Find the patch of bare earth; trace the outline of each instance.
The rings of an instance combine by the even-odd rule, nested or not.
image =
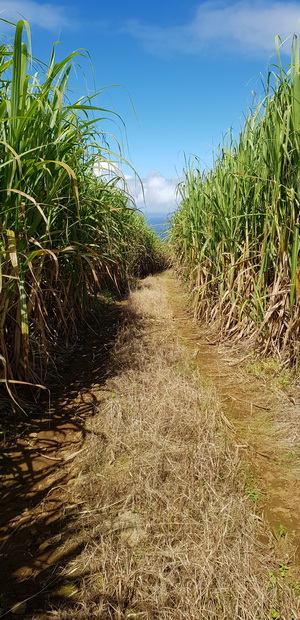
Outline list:
[[[85,441],[85,450],[72,463],[72,483],[67,492],[68,504],[74,507],[68,526],[68,545],[75,544],[77,552],[69,557],[61,545],[62,560],[56,559],[52,586],[49,578],[43,596],[27,618],[69,620],[120,620],[124,619],[155,620],[262,620],[276,618],[287,620],[300,618],[299,586],[292,568],[293,553],[283,532],[274,537],[256,509],[255,490],[249,488],[249,476],[243,460],[247,451],[237,444],[237,435],[213,389],[202,377],[190,349],[182,341],[193,337],[178,331],[178,323],[189,321],[186,311],[174,310],[175,299],[171,300],[170,276],[148,277],[131,296],[128,305],[128,321],[121,333],[111,362],[113,371],[105,386],[106,397],[96,400],[96,414],[89,422],[89,433]]]
[[[209,329],[189,320],[189,313],[183,305],[184,299],[180,285],[169,273],[164,273],[164,281],[177,329],[178,337],[188,350],[191,358],[203,376],[215,387],[222,406],[222,410],[230,420],[240,456],[250,465],[252,478],[250,486],[259,489],[259,505],[276,537],[279,531],[286,531],[294,550],[294,558],[299,566],[300,556],[300,521],[299,517],[300,491],[298,483],[300,472],[300,444],[299,427],[300,413],[299,384],[291,382],[291,373],[273,359],[259,360],[247,342],[236,345],[226,344],[214,326]]]

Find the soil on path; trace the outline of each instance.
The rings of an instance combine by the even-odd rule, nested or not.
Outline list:
[[[260,495],[259,506],[280,544],[289,540],[282,559],[286,562],[298,557],[300,493],[298,489],[299,471],[298,405],[247,374],[242,364],[245,354],[213,342],[211,334],[193,321],[181,286],[170,271],[158,276],[145,279],[129,299],[127,313],[128,326],[122,331],[113,363],[108,361],[108,344],[117,333],[117,308],[106,337],[89,336],[76,351],[76,361],[71,361],[64,386],[56,398],[56,409],[51,418],[44,415],[3,456],[3,502],[1,522],[1,553],[2,593],[0,617],[53,618],[104,618],[178,619],[183,618],[277,618],[267,593],[259,604],[271,615],[253,615],[251,597],[260,598],[247,572],[253,577],[252,556],[263,554],[269,563],[270,538],[264,528],[257,531],[258,544],[267,543],[262,550],[248,551],[249,538],[257,525],[257,516],[250,514],[245,533],[242,526],[250,512],[241,494],[243,485],[237,479],[241,460],[248,464],[250,501]],[[238,616],[230,608],[234,576],[237,584],[245,579],[247,593],[233,595],[241,599]],[[228,508],[225,499],[230,491],[234,511],[227,518],[224,534],[216,541],[215,529]],[[198,536],[199,522],[210,534],[206,549]],[[224,573],[217,578],[223,544],[227,554]],[[206,494],[211,492],[223,506],[211,508]],[[203,387],[206,382],[211,384],[221,403],[217,405],[211,395],[211,388]],[[235,551],[235,531],[240,531],[241,551]],[[161,590],[154,603],[147,588]],[[227,570],[230,581],[217,598]],[[224,433],[215,446],[213,437],[219,437],[220,420]],[[225,442],[226,428],[230,437],[230,446]],[[204,556],[193,558],[195,548]],[[197,452],[198,441],[202,441],[201,454]],[[289,620],[300,616],[281,615]],[[223,489],[224,475],[229,485]],[[207,610],[199,616],[196,609]],[[91,559],[99,558],[91,568]],[[182,538],[186,525],[189,532]],[[285,541],[278,540],[286,532]],[[198,369],[202,378],[199,386]]]
[[[215,332],[192,321],[191,313],[184,306],[184,297],[180,284],[168,273],[164,274],[166,289],[179,337],[190,351],[193,359],[203,375],[209,379],[216,390],[222,404],[222,409],[236,435],[237,450],[251,465],[251,471],[255,475],[257,488],[261,495],[260,506],[272,529],[276,534],[282,525],[287,531],[294,545],[297,562],[300,562],[300,488],[299,484],[300,472],[300,397],[294,393],[290,396],[274,386],[274,382],[256,379],[247,369],[249,365],[249,352],[241,347],[223,346]]]

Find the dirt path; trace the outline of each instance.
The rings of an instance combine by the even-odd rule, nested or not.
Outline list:
[[[195,325],[184,304],[182,288],[170,273],[144,279],[128,301],[125,324],[119,332],[113,355],[108,362],[107,344],[114,330],[109,331],[109,338],[99,340],[96,336],[85,343],[84,356],[75,367],[82,372],[68,394],[64,389],[51,422],[46,418],[19,439],[16,449],[3,456],[5,471],[3,499],[1,557],[3,581],[0,617],[20,616],[32,620],[56,619],[101,620],[135,618],[146,620],[262,620],[277,618],[289,620],[300,618],[298,574],[299,504],[299,443],[295,430],[298,411],[284,395],[279,398],[244,372],[236,355],[207,341],[207,333]]]
[[[208,331],[192,321],[188,312],[183,309],[184,299],[178,282],[166,272],[164,279],[173,317],[176,322],[178,336],[184,343],[202,374],[209,379],[216,390],[222,404],[222,409],[232,424],[236,437],[237,448],[242,456],[251,464],[251,469],[257,480],[258,489],[262,491],[260,504],[271,528],[278,531],[281,525],[287,530],[294,545],[297,562],[300,562],[300,489],[299,485],[300,471],[300,437],[299,433],[300,413],[300,399],[288,396],[262,380],[255,379],[245,368],[246,350],[242,353],[216,343],[212,343],[212,336],[208,337]]]

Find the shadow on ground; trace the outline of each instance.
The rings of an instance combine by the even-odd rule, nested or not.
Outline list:
[[[69,539],[70,529],[76,528],[76,516],[80,507],[80,500],[73,504],[69,502],[72,481],[78,473],[75,463],[77,452],[84,450],[87,432],[86,419],[95,413],[101,399],[105,398],[105,382],[110,375],[109,354],[125,316],[123,304],[105,303],[101,321],[82,328],[77,342],[57,365],[60,376],[51,387],[51,402],[50,409],[46,398],[35,409],[32,416],[18,423],[14,438],[12,440],[13,420],[8,420],[9,438],[4,438],[0,458],[2,504],[0,522],[0,560],[1,580],[0,617],[9,617],[45,618],[57,600],[67,599],[71,603],[70,595],[84,576],[82,572],[78,575],[72,575],[67,584],[61,576],[61,569],[71,558],[81,553],[85,542],[70,546]]]

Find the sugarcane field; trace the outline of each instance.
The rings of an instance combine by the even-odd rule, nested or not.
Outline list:
[[[215,149],[208,167],[203,166],[200,155],[186,156],[176,183],[153,168],[148,178],[131,159],[122,111],[106,104],[115,86],[97,88],[98,74],[90,67],[94,57],[81,44],[79,22],[70,14],[78,47],[66,55],[55,39],[39,61],[34,47],[43,50],[58,25],[51,23],[43,41],[36,24],[41,15],[56,15],[55,5],[38,0],[13,2],[13,6],[32,15],[30,22],[22,16],[12,21],[1,2],[0,85],[0,439],[1,443],[0,590],[0,618],[42,620],[300,620],[300,377],[299,372],[300,350],[300,86],[299,41],[296,32],[285,42],[277,35],[258,101],[255,92],[238,132],[230,129]],[[171,68],[177,53],[188,53],[192,65],[208,41],[195,44],[195,25],[222,13],[221,3],[197,3],[199,20],[182,26],[125,21],[113,35],[144,43],[143,54],[153,53],[153,62]],[[239,14],[246,3],[227,2],[226,20]],[[95,86],[78,87],[79,74]],[[68,1],[57,13],[63,26]],[[147,105],[154,116],[157,91]],[[144,205],[160,204],[150,217]],[[170,90],[171,79],[166,69],[163,79]],[[132,117],[139,111],[128,97]],[[261,8],[256,1],[244,14]],[[96,28],[108,28],[105,16]],[[234,54],[235,47],[224,48],[224,54]],[[284,3],[274,2],[279,13]],[[182,71],[179,59],[174,71]],[[109,56],[103,61],[109,71]]]

